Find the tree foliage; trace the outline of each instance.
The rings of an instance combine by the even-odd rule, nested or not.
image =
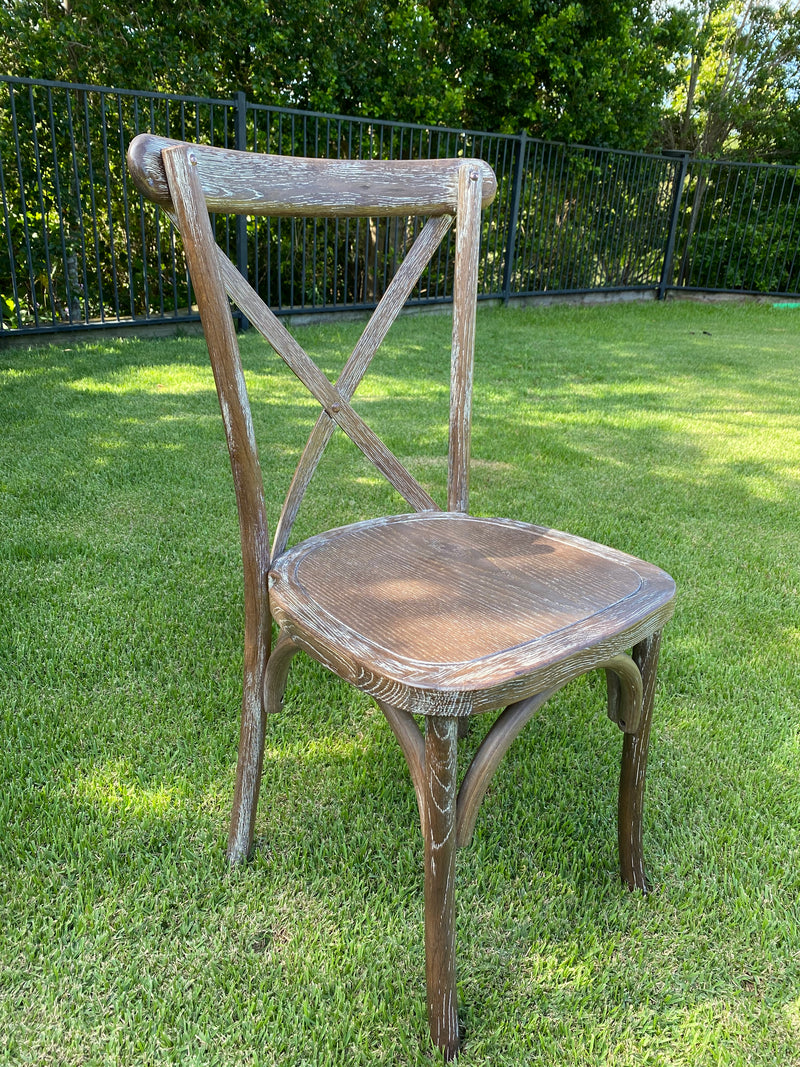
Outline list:
[[[522,130],[541,138],[626,148],[677,147],[705,155],[727,153],[750,159],[800,159],[800,120],[796,104],[800,87],[800,2],[767,3],[762,0],[664,0],[643,5],[635,0],[381,0],[227,0],[212,6],[201,0],[186,0],[180,5],[161,0],[0,0],[0,70],[15,75],[220,97],[242,90],[255,102],[329,112],[505,132]]]
[[[730,156],[736,158],[793,162],[800,159],[800,120],[797,106],[800,93],[800,2],[772,4],[748,0],[697,0],[677,13],[683,44],[677,66],[680,77],[664,125],[666,145],[707,157]]]
[[[240,89],[259,102],[399,120],[432,122],[502,131],[524,129],[537,136],[625,147],[643,147],[657,127],[664,88],[664,46],[671,21],[630,0],[572,2],[561,0],[407,0],[304,0],[300,4],[255,0],[213,6],[193,0],[177,5],[160,0],[62,0],[0,0],[0,65],[7,74],[221,96]]]

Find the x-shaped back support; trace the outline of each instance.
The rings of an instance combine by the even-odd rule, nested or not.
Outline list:
[[[279,556],[286,548],[302,499],[337,424],[415,511],[441,510],[434,500],[349,403],[377,351],[421,275],[453,223],[453,214],[441,212],[428,218],[386,290],[336,383],[330,381],[216,244],[208,215],[208,204],[197,168],[197,156],[185,146],[166,146],[162,151],[163,166],[172,195],[168,211],[181,232],[191,232],[192,239],[185,243],[191,273],[197,287],[203,259],[207,269],[218,271],[217,304],[222,290],[238,306],[320,404],[322,410],[303,453],[288,492],[275,535],[271,558]],[[467,511],[468,498],[469,439],[475,299],[458,302],[453,324],[448,510]],[[465,161],[458,175],[458,218],[462,223],[456,239],[466,243],[466,255],[457,256],[455,286],[475,294],[482,194],[482,171],[473,162]],[[255,448],[251,418],[229,310],[218,307],[214,316],[216,327],[228,334],[221,349],[229,353],[229,367],[215,372],[229,440],[236,439],[239,423],[254,454]]]

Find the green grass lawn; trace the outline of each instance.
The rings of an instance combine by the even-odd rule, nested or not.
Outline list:
[[[76,344],[68,338],[49,348],[0,352],[0,1064],[405,1065],[436,1062],[426,1030],[422,926],[422,850],[412,786],[388,726],[371,702],[301,657],[292,669],[284,713],[270,721],[254,863],[230,872],[224,854],[238,730],[242,617],[238,535],[228,460],[204,343],[197,338]],[[473,846],[459,855],[458,928],[460,993],[467,1032],[463,1066],[800,1064],[800,312],[767,307],[670,304],[479,312],[472,510],[561,527],[645,557],[677,578],[679,608],[665,635],[647,791],[646,851],[656,891],[646,899],[622,889],[616,870],[615,805],[621,734],[605,717],[603,677],[575,681],[545,707],[512,748],[480,812]],[[444,316],[399,321],[356,406],[441,499],[449,324]],[[242,341],[272,512],[275,516],[314,405],[256,336]],[[337,437],[298,523],[296,537],[359,517],[406,509]],[[333,375],[358,334],[353,323],[308,327],[300,338]]]

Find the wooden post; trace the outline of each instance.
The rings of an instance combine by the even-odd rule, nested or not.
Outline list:
[[[184,249],[212,364],[226,434],[238,508],[244,577],[245,639],[243,694],[239,754],[234,804],[228,842],[228,857],[231,864],[244,861],[252,849],[254,822],[261,780],[264,736],[263,684],[270,651],[271,627],[267,583],[269,567],[269,538],[261,471],[244,377],[233,322],[218,265],[217,250],[197,168],[196,150],[190,146],[176,145],[163,150],[161,157],[184,244]]]
[[[448,510],[467,513],[468,509],[471,415],[481,218],[483,179],[481,170],[474,163],[466,163],[460,168],[458,190],[458,212],[456,224],[456,265],[454,281],[451,363],[451,395],[448,480]]]

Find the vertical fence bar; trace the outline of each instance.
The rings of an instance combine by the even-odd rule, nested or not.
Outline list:
[[[596,266],[592,246],[586,237],[591,221],[596,215],[592,183],[588,174],[582,173],[580,180],[580,186],[576,201],[576,211],[582,234],[582,239],[575,260],[575,271],[579,281],[579,286],[589,288],[590,282],[596,275]]]
[[[69,138],[71,148],[72,178],[74,182],[79,240],[83,293],[82,308],[83,322],[88,323],[90,315],[89,286],[86,247],[85,213],[81,189],[80,167],[76,150],[75,131],[71,92],[67,92],[66,98]]]
[[[111,257],[112,273],[112,287],[115,316],[118,322],[121,317],[120,312],[117,261],[116,249],[114,235],[113,208],[109,161],[106,98],[106,94],[100,94],[101,131],[103,156],[103,168],[105,179],[106,205],[108,232],[108,245]],[[100,270],[103,266],[98,264]]]
[[[773,245],[778,227],[779,219],[785,214],[777,208],[772,213],[773,219],[772,226],[769,235],[767,249],[764,257],[765,263],[775,263],[775,258],[773,254]],[[784,196],[788,179],[788,172],[784,171],[783,178],[777,198],[780,205],[784,202]],[[777,174],[776,179],[773,185],[773,196],[770,201],[770,208],[772,208],[772,204],[777,183]],[[781,222],[781,234],[783,229],[783,222]]]
[[[661,238],[665,231],[669,235],[670,218],[669,211],[673,189],[673,178],[674,164],[664,159],[651,159],[648,171],[649,195],[648,205],[644,210],[645,225],[644,236],[646,263],[646,277],[652,281],[657,294],[664,268],[665,250],[666,243]]]
[[[585,268],[582,274],[567,288],[576,290],[596,288],[601,289],[604,275],[605,247],[603,236],[603,226],[606,209],[606,190],[609,179],[609,170],[605,156],[600,150],[584,149],[580,155],[584,171],[584,184],[587,188],[586,215],[582,240]],[[589,182],[588,174],[593,174],[593,181]]]
[[[64,281],[64,301],[62,307],[62,318],[66,317],[68,321],[72,322],[72,295],[70,291],[70,277],[65,230],[65,215],[61,193],[61,185],[59,171],[59,156],[57,142],[55,120],[53,106],[52,90],[47,88],[48,118],[52,159],[54,191],[60,241],[61,259]]]
[[[32,142],[34,154],[36,180],[40,217],[40,223],[43,245],[45,273],[44,288],[49,299],[51,324],[55,325],[57,321],[57,313],[55,297],[53,287],[53,278],[54,268],[51,260],[48,212],[44,194],[44,179],[37,126],[38,124],[33,86],[29,86],[29,99]]]
[[[664,152],[664,155],[678,160],[676,175],[673,186],[668,236],[664,254],[663,264],[656,297],[660,300],[664,300],[667,288],[671,288],[671,281],[677,232],[683,200],[683,190],[688,170],[689,154],[685,152],[670,152]]]
[[[3,332],[21,328],[23,316],[18,286],[14,244],[12,233],[12,226],[10,198],[7,193],[3,157],[2,144],[0,144],[0,194],[3,206],[3,218],[9,267],[9,277],[3,281],[10,285],[11,297],[6,296],[6,300],[10,299],[13,306],[12,314],[16,319],[16,326],[10,323],[6,325],[7,307],[5,300],[0,308],[0,330]],[[8,85],[9,93],[13,92],[12,87]]]
[[[502,285],[502,295],[503,301],[507,306],[511,295],[511,280],[513,276],[522,182],[527,152],[527,134],[523,129],[513,141],[515,154],[513,169],[513,180],[507,236],[505,246],[505,258]]]
[[[717,190],[716,200],[722,202],[722,208],[721,215],[714,229],[714,240],[709,260],[711,264],[716,263],[715,282],[716,288],[727,272],[727,256],[722,255],[729,245],[731,229],[735,235],[738,224],[738,220],[734,223],[732,211],[728,209],[731,177],[732,169],[726,169],[724,187]],[[721,254],[717,254],[718,245],[722,250]],[[723,217],[725,221],[723,236]]]
[[[19,136],[19,129],[15,96],[13,89],[10,89],[10,106],[13,128],[17,169],[19,184],[19,205],[23,228],[28,279],[30,291],[30,312],[33,316],[34,326],[39,327],[39,310],[36,291],[35,271],[31,251],[31,242],[30,221],[27,203],[25,174],[23,158]]]
[[[800,213],[800,189],[797,184],[800,179],[800,169],[795,168],[793,174],[792,191],[795,201],[794,211],[789,229],[789,237],[786,242],[795,248],[790,261],[787,254],[785,261],[785,275],[788,283],[785,289],[788,293],[791,288],[791,280],[795,275],[795,265],[798,260],[798,248],[800,248],[800,241],[792,240]],[[794,287],[800,290],[800,277]]]
[[[91,211],[92,233],[94,252],[94,265],[98,299],[98,314],[101,322],[105,322],[105,305],[102,274],[102,269],[98,223],[98,214],[95,193],[94,165],[91,139],[92,127],[89,106],[89,89],[81,90],[83,98],[83,118],[85,138],[89,200]]]
[[[235,233],[236,263],[237,269],[243,278],[248,279],[248,240],[247,217],[243,215],[236,215],[235,220]],[[247,100],[244,92],[240,91],[235,94],[234,103],[234,115],[235,119],[234,134],[234,146],[237,151],[247,151]],[[239,330],[248,330],[249,322],[241,310],[237,312]]]
[[[520,208],[522,217],[527,221],[525,228],[521,229],[518,221],[515,243],[516,248],[514,269],[519,279],[517,293],[524,292],[530,288],[529,282],[532,271],[531,262],[534,253],[528,235],[535,208],[533,197],[533,192],[536,185],[535,177],[540,156],[541,142],[533,142],[527,151],[528,159],[523,179]]]
[[[130,215],[130,198],[127,167],[121,167],[122,192],[124,211],[126,262],[128,281],[128,295],[131,319],[136,316],[135,299],[134,263],[134,252],[131,239],[132,230]],[[124,123],[124,111],[123,96],[118,96],[118,129],[120,158],[125,159],[126,141]],[[142,253],[144,258],[145,253],[143,248]]]

